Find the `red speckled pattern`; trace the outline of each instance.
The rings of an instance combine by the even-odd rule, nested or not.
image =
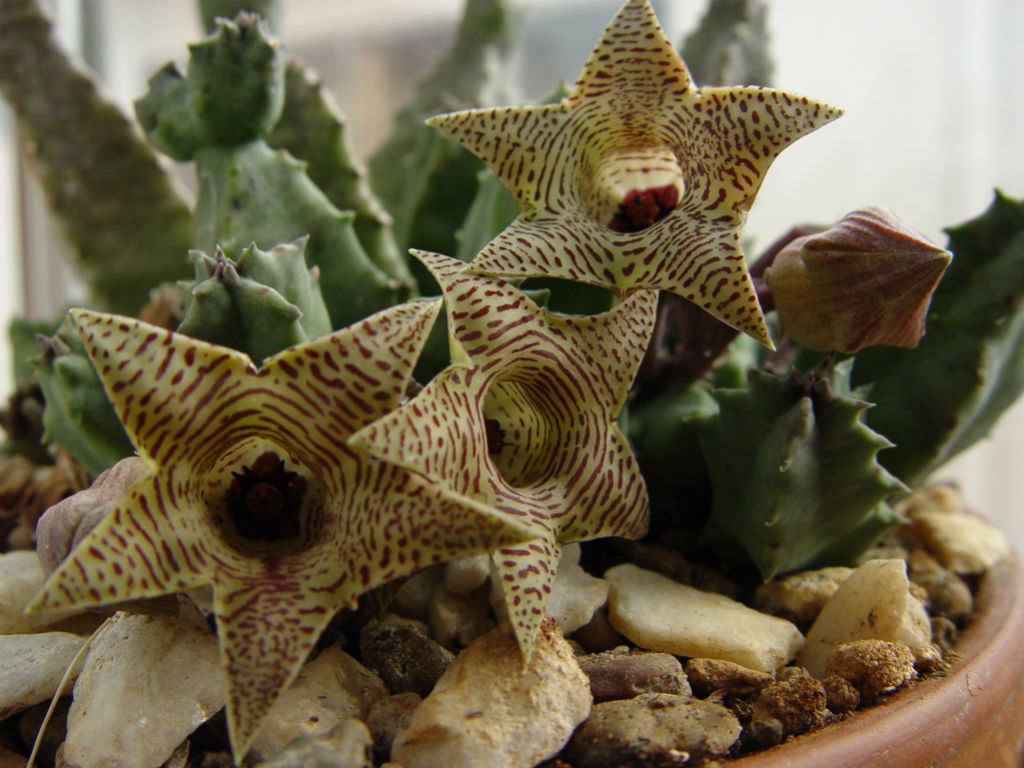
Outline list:
[[[347,437],[397,406],[440,305],[437,301],[399,305],[335,333],[278,353],[257,369],[246,355],[123,317],[75,310],[72,315],[116,410],[140,455],[153,467],[153,473],[133,486],[104,520],[50,578],[30,608],[38,610],[133,600],[211,584],[228,695],[228,718],[235,758],[239,761],[273,702],[294,677],[332,615],[365,591],[433,563],[523,540],[526,528],[490,507],[451,495],[399,467],[360,454],[346,444]],[[225,522],[223,496],[234,474],[269,450],[308,481],[299,539],[285,546],[241,541]]]
[[[722,321],[770,345],[763,316],[746,268],[740,242],[740,227],[770,164],[789,143],[840,116],[840,109],[779,90],[755,87],[697,88],[646,0],[629,0],[609,25],[568,98],[554,105],[477,109],[441,115],[428,121],[478,156],[495,171],[519,202],[521,215],[476,256],[470,269],[482,274],[509,276],[551,276],[607,286],[622,294],[637,288],[668,290],[692,301]],[[675,209],[655,223],[635,232],[617,232],[611,225],[614,210],[624,193],[663,186],[672,181],[682,194]],[[632,189],[615,182],[623,176],[638,182]]]
[[[352,443],[464,496],[521,518],[536,536],[523,544],[502,549],[493,556],[522,651],[528,657],[554,577],[561,544],[611,535],[634,538],[645,533],[648,517],[647,491],[630,447],[615,422],[652,331],[657,298],[656,291],[638,291],[607,313],[591,316],[565,316],[547,312],[503,280],[464,273],[462,262],[436,253],[415,252],[443,287],[450,331],[459,361],[445,370],[409,403],[354,435]],[[503,439],[496,445],[492,435],[499,429]]]

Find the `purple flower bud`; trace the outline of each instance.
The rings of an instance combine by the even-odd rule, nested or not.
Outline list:
[[[906,225],[888,210],[872,207],[849,213],[834,226],[819,233],[798,238],[783,248],[763,276],[773,294],[775,307],[786,333],[800,345],[816,350],[852,353],[871,345],[885,345],[914,348],[925,333],[925,319],[932,294],[952,256]]]

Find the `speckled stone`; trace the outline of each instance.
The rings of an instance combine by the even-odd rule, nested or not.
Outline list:
[[[565,756],[575,768],[620,768],[624,766],[657,766],[661,768],[690,765],[704,758],[725,755],[741,733],[740,723],[732,712],[720,705],[685,696],[651,692],[632,698],[595,704],[589,718],[576,732],[565,751]]]
[[[760,610],[786,619],[806,628],[813,622],[824,605],[841,584],[853,572],[852,568],[836,566],[791,574],[777,580],[758,586],[755,592],[754,605]]]
[[[413,692],[422,697],[428,695],[438,679],[455,658],[454,654],[429,637],[423,623],[412,620],[392,617],[385,620],[373,619],[366,624],[360,634],[360,650],[363,661],[378,673],[391,693]]]
[[[748,668],[735,663],[719,659],[693,658],[687,660],[684,670],[695,694],[703,698],[716,692],[734,696],[742,696],[761,689],[774,682],[774,675],[765,672]]]
[[[531,658],[524,668],[511,625],[503,625],[476,639],[444,673],[432,692],[415,711],[409,726],[395,737],[391,759],[407,768],[480,768],[487,765],[508,768],[530,768],[558,753],[578,726],[589,715],[591,700],[588,682],[554,621],[548,619],[542,624]]]
[[[914,680],[916,676],[914,656],[908,647],[901,643],[867,639],[840,645],[829,655],[826,665],[826,674],[839,676],[851,683],[863,697],[870,699],[879,695],[892,692]]]

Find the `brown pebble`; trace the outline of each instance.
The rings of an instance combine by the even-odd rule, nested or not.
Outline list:
[[[59,748],[66,738],[66,727],[67,715],[71,701],[70,696],[59,699],[48,727],[43,733],[40,745],[40,751],[37,758],[40,765],[56,764],[56,755]],[[19,727],[22,743],[29,745],[33,744],[41,726],[42,721],[51,702],[48,700],[29,708],[22,713],[19,719]]]
[[[914,656],[908,647],[901,643],[870,639],[865,639],[839,645],[830,654],[826,663],[826,674],[836,674],[846,679],[857,688],[863,697],[870,698],[896,690],[915,678]]]
[[[635,698],[603,702],[594,705],[589,718],[574,733],[561,756],[577,768],[674,768],[706,763],[708,758],[727,754],[741,733],[740,724],[727,708],[698,699],[670,694],[640,694]]]
[[[943,616],[958,624],[966,621],[973,609],[973,597],[969,588],[963,579],[955,573],[946,569],[932,556],[923,550],[915,550],[908,561],[909,576],[913,582],[923,588],[928,596],[929,613],[933,616]]]
[[[757,744],[765,747],[774,746],[782,742],[786,735],[782,722],[775,718],[753,719],[745,728],[745,735]]]
[[[929,644],[915,653],[915,669],[919,675],[931,675],[948,671],[950,664],[945,658],[943,651],[936,644]]]
[[[393,617],[384,621],[373,619],[364,626],[360,634],[360,651],[364,663],[376,671],[392,693],[412,691],[422,696],[428,695],[439,677],[454,659],[453,654],[424,633],[422,622]]]
[[[788,620],[805,629],[812,624],[826,602],[848,576],[852,573],[852,569],[847,567],[830,567],[811,571],[798,572],[757,587],[754,598],[755,607],[765,612]]]
[[[792,666],[787,666],[778,671],[777,680],[781,682],[792,680],[797,678],[810,676],[810,672],[804,667],[797,665]]]
[[[752,722],[760,721],[779,720],[786,735],[802,733],[823,723],[827,716],[827,695],[824,687],[820,681],[808,674],[794,676],[789,679],[774,682],[762,689],[755,702]]]
[[[589,622],[578,629],[572,634],[572,639],[576,640],[585,651],[592,653],[610,650],[620,645],[624,642],[623,636],[613,628],[608,618],[607,606],[604,605],[597,609]]]
[[[908,496],[897,506],[897,510],[906,517],[913,519],[924,513],[939,512],[950,514],[959,514],[964,512],[964,505],[961,493],[955,486],[948,484],[936,484],[921,488]]]
[[[645,568],[662,574],[676,581],[693,587],[702,591],[718,593],[737,600],[741,598],[742,590],[737,582],[732,580],[719,571],[702,564],[688,560],[678,549],[658,544],[635,542],[626,542],[621,546],[629,561],[640,564]]]
[[[580,667],[589,679],[594,702],[631,698],[642,693],[665,693],[690,695],[691,689],[679,660],[669,653],[609,651],[602,653],[577,657]]]
[[[948,656],[955,647],[958,638],[959,630],[956,624],[950,618],[943,616],[936,616],[931,618],[932,637],[933,641],[940,649],[944,656]]]
[[[828,709],[837,714],[844,714],[856,710],[860,702],[860,693],[852,683],[839,675],[831,674],[821,680],[826,693]]]
[[[729,696],[742,696],[761,689],[773,682],[774,678],[771,674],[743,666],[733,662],[719,659],[699,658],[691,658],[686,663],[684,670],[696,696],[703,698],[715,692],[720,692]]]

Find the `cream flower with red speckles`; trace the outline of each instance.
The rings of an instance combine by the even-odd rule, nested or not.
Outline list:
[[[275,699],[289,685],[332,616],[367,590],[429,564],[524,540],[529,530],[512,517],[424,481],[421,477],[354,451],[345,440],[398,405],[441,302],[419,302],[394,307],[338,332],[282,351],[255,367],[247,355],[127,318],[73,309],[71,315],[127,433],[152,472],[136,483],[45,584],[29,609],[34,611],[126,601],[212,584],[222,660],[227,679],[227,714],[235,760],[239,763]]]
[[[414,251],[439,282],[443,290],[455,361],[406,404],[355,434],[349,443],[386,461],[405,467],[437,485],[519,518],[534,534],[529,541],[499,549],[493,556],[521,651],[528,658],[545,610],[562,544],[608,536],[637,538],[646,531],[648,519],[647,490],[630,447],[616,422],[653,328],[657,293],[639,290],[608,312],[591,316],[561,316],[542,309],[519,290],[498,279],[463,273],[464,262],[437,254]]]
[[[611,287],[621,295],[635,288],[665,289],[692,301],[719,320],[764,342],[771,343],[740,246],[740,228],[773,159],[793,141],[838,117],[841,111],[826,104],[777,90],[757,87],[697,88],[646,0],[629,0],[609,25],[567,99],[552,105],[467,110],[433,117],[427,122],[456,139],[491,167],[517,199],[521,215],[483,249],[467,269],[482,275],[559,277]]]

